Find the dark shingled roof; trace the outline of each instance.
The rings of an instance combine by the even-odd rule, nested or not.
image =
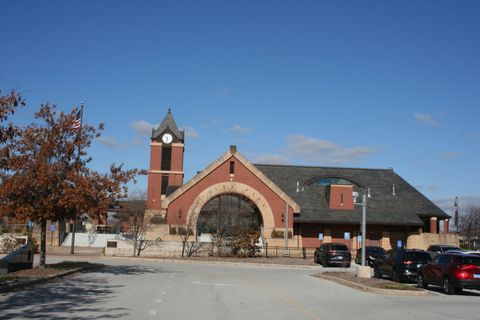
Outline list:
[[[355,206],[355,210],[338,210],[330,209],[325,195],[326,186],[310,185],[319,178],[332,177],[348,179],[357,185],[352,188],[360,194],[358,202],[362,201],[360,196],[367,193],[369,187],[371,198],[367,198],[367,224],[409,225],[423,225],[421,218],[425,217],[435,217],[443,219],[450,218],[447,214],[397,174],[391,169],[376,169],[342,168],[295,166],[255,164],[255,166],[273,182],[299,204],[301,212],[293,218],[295,222],[312,223],[316,222],[327,223],[353,223],[357,224],[361,222],[361,206]],[[392,194],[394,184],[395,195]],[[299,187],[297,192],[297,182],[299,182]]]
[[[164,119],[157,129],[152,130],[152,135],[151,139],[154,140],[159,140],[161,139],[161,135],[166,131],[168,131],[173,135],[179,140],[183,142],[184,140],[184,132],[183,130],[179,130],[174,119],[172,114],[171,109],[169,109]]]

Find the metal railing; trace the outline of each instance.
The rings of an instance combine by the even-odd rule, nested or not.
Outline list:
[[[290,257],[308,259],[313,259],[316,247],[289,247],[285,248],[284,246],[270,246],[267,244],[265,244],[260,252],[262,256],[269,257]]]

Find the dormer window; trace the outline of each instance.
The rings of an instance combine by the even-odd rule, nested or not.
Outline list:
[[[310,183],[309,184],[309,185],[314,186],[320,186],[339,185],[349,185],[358,186],[357,184],[347,179],[338,177],[323,177],[318,179],[317,179]]]

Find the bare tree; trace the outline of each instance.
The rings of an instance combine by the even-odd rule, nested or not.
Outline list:
[[[148,248],[161,245],[162,239],[159,237],[153,240],[147,240],[146,237],[147,232],[152,228],[153,222],[144,220],[144,215],[146,208],[146,196],[144,192],[135,192],[130,195],[127,200],[121,202],[121,209],[115,216],[116,218],[130,226],[130,239],[133,245],[133,256],[140,256],[141,252]]]
[[[470,246],[472,240],[477,240],[480,235],[480,206],[470,205],[472,206],[467,207],[464,213],[460,215],[459,220],[459,224],[458,228],[461,235],[467,240],[468,246]]]
[[[190,257],[196,253],[203,249],[203,243],[198,241],[198,235],[195,235],[195,229],[194,224],[191,220],[184,226],[180,226],[178,229],[178,233],[181,239],[182,245],[182,257],[186,256]]]

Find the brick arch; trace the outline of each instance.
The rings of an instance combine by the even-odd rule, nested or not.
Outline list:
[[[229,193],[243,195],[252,201],[259,209],[262,217],[264,229],[274,229],[274,219],[273,212],[269,204],[262,194],[255,189],[245,184],[237,182],[223,182],[210,186],[200,193],[190,207],[187,216],[187,221],[191,222],[196,226],[198,217],[203,207],[212,199],[220,195]]]

